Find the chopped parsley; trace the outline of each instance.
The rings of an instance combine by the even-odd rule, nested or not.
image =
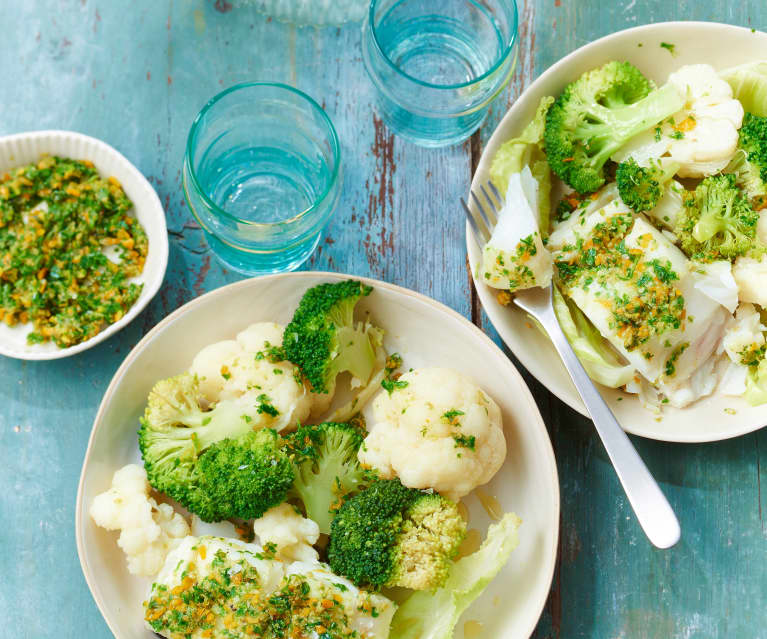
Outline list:
[[[675,55],[675,45],[671,43],[663,42],[661,42],[659,46],[667,50],[673,55]]]
[[[63,349],[89,339],[123,317],[138,299],[143,285],[130,280],[142,274],[148,251],[148,240],[144,229],[130,213],[134,206],[115,177],[102,178],[91,162],[44,155],[38,162],[0,173],[0,319],[10,326],[31,323],[33,328],[26,338],[29,344],[52,342]]]
[[[467,436],[460,434],[462,435],[452,435],[455,442],[454,448],[467,448],[471,450],[475,450],[476,438],[474,435]]]
[[[259,403],[257,407],[257,412],[260,414],[266,414],[276,418],[279,414],[279,412],[272,404],[270,399],[267,394],[262,393],[256,398]]]
[[[381,386],[391,395],[394,390],[407,388],[406,387],[410,384],[406,381],[397,380],[391,379],[385,379],[381,381]]]

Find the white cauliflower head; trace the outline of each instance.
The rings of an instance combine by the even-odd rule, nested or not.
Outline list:
[[[497,404],[469,378],[454,370],[438,368],[425,368],[411,371],[401,376],[398,381],[408,383],[404,388],[395,388],[391,393],[381,392],[373,401],[374,424],[359,453],[359,462],[377,469],[383,478],[398,477],[405,486],[423,489],[431,488],[451,499],[456,501],[478,486],[487,483],[502,466],[506,453],[506,444],[503,432],[501,411]]]
[[[277,549],[276,557],[281,560],[288,561],[317,562],[320,554],[312,547],[317,542],[320,533],[318,524],[312,520],[305,518],[292,506],[285,502],[268,510],[264,515],[253,522],[253,529],[263,547],[270,543],[274,544]]]
[[[282,343],[283,326],[271,322],[255,323],[238,334],[235,340],[228,340],[212,344],[202,349],[194,358],[190,371],[198,377],[203,400],[208,404],[224,401],[236,401],[243,415],[247,415],[256,427],[269,427],[279,431],[294,427],[308,418],[314,401],[311,393],[306,389],[296,368],[289,361],[280,359],[279,349]],[[272,407],[277,411],[263,410],[264,404]]]
[[[111,530],[121,530],[117,545],[125,552],[129,573],[152,577],[160,571],[167,555],[189,532],[187,521],[168,504],[159,504],[148,495],[150,489],[145,470],[136,464],[124,466],[114,474],[111,488],[105,492],[96,496],[90,508],[90,516],[98,526]]]
[[[733,95],[731,86],[720,77],[712,66],[704,64],[696,64],[682,67],[668,77],[668,83],[676,88],[686,99],[685,108],[656,127],[636,136],[613,155],[612,160],[622,162],[630,157],[635,159],[640,165],[645,166],[651,161],[666,156],[680,165],[677,175],[681,177],[703,177],[713,175],[725,168],[735,154],[738,142],[738,134],[744,115],[743,106]]]
[[[735,152],[738,141],[738,130],[742,124],[744,113],[741,103],[733,97],[732,89],[726,81],[721,79],[713,67],[705,64],[687,65],[669,76],[669,83],[675,86],[687,99],[686,109],[673,117],[675,122],[672,132],[664,131],[671,139],[668,149],[670,157],[681,164],[678,174],[682,177],[703,177],[717,173],[728,164]]]

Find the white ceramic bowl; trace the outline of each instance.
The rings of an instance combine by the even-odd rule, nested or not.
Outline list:
[[[88,349],[106,339],[131,322],[156,294],[162,284],[168,260],[168,244],[164,209],[155,191],[143,175],[120,153],[104,142],[79,133],[68,131],[38,131],[11,135],[0,138],[0,173],[39,160],[43,154],[55,155],[80,160],[91,160],[102,175],[116,177],[134,205],[133,213],[143,227],[148,237],[148,253],[143,273],[133,281],[144,285],[140,295],[134,304],[122,318],[88,340],[67,348],[60,348],[52,342],[28,345],[25,337],[32,329],[32,324],[20,324],[11,328],[0,321],[0,354],[20,359],[33,360],[51,360],[70,356]]]
[[[502,409],[509,452],[505,464],[484,491],[497,498],[504,511],[515,511],[523,519],[519,544],[507,566],[478,601],[465,613],[464,619],[482,620],[487,637],[517,639],[528,637],[534,629],[548,595],[555,565],[559,523],[559,488],[555,462],[548,435],[532,396],[513,365],[494,343],[466,319],[441,304],[406,289],[364,278],[357,278],[374,286],[374,292],[360,303],[360,310],[369,310],[374,321],[386,330],[386,347],[403,355],[405,367],[446,366],[464,371],[495,399]],[[145,599],[150,580],[129,576],[116,534],[96,527],[87,513],[94,496],[108,488],[114,471],[128,463],[139,461],[136,430],[148,393],[156,380],[184,371],[202,346],[231,337],[252,322],[270,320],[287,323],[304,291],[315,284],[349,278],[339,274],[303,272],[250,279],[215,290],[183,306],[151,330],[126,358],[106,391],[94,423],[80,479],[76,512],[77,546],[85,578],[102,613],[113,633],[122,639],[149,639],[155,636],[143,626],[141,602]],[[489,520],[477,498],[469,495],[470,525],[484,533]],[[456,637],[463,637],[463,622],[459,624]]]
[[[683,65],[703,62],[722,69],[767,57],[767,34],[749,29],[714,23],[692,22],[672,22],[643,26],[612,34],[578,49],[549,68],[521,95],[500,123],[484,151],[472,183],[472,190],[488,180],[492,158],[503,142],[517,136],[532,118],[540,99],[546,95],[558,96],[565,86],[584,72],[612,60],[628,60],[659,85],[664,83],[669,74]],[[654,415],[642,407],[636,397],[610,389],[600,387],[602,394],[626,431],[657,440],[680,442],[703,442],[725,439],[757,430],[767,424],[767,406],[751,407],[744,400],[715,394],[684,409],[664,407],[662,419],[657,421]],[[551,342],[532,324],[523,312],[515,307],[502,307],[496,300],[496,291],[475,278],[475,284],[482,304],[496,330],[522,364],[557,397],[585,416],[587,412]],[[480,253],[467,224],[466,233],[469,258],[474,272]],[[674,43],[674,55],[660,46],[661,42]],[[734,415],[724,409],[736,409]]]

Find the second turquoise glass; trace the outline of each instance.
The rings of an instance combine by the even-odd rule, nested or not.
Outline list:
[[[377,91],[377,106],[385,122],[396,133],[422,146],[437,147],[458,143],[466,139],[479,127],[486,116],[489,105],[509,81],[516,62],[517,42],[517,8],[513,0],[373,0],[363,28],[362,47],[366,69]]]

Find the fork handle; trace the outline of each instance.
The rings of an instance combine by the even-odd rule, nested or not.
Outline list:
[[[538,316],[539,321],[543,324],[571,377],[588,411],[621,483],[642,528],[649,539],[658,548],[668,548],[677,543],[681,534],[680,525],[670,505],[660,488],[580,362],[563,332],[552,310]]]

